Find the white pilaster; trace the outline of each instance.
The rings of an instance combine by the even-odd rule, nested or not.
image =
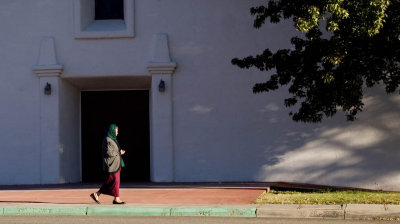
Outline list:
[[[154,34],[153,45],[151,60],[148,63],[147,67],[152,76],[151,99],[151,152],[151,180],[157,182],[174,182],[174,155],[173,132],[173,109],[172,98],[173,94],[172,89],[172,75],[176,67],[176,63],[171,61],[169,53],[168,41],[167,34]],[[165,84],[165,91],[161,92],[159,90],[159,85],[162,80]]]
[[[59,103],[60,76],[63,70],[63,66],[57,63],[54,45],[54,37],[44,37],[41,42],[38,63],[33,69],[34,73],[39,77],[40,115],[40,182],[44,184],[59,183],[60,175],[59,146],[60,138],[59,115],[60,117]],[[51,95],[46,95],[44,91],[47,84],[49,84],[51,88]]]

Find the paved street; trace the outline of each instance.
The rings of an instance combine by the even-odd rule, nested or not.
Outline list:
[[[0,224],[55,224],[53,223],[62,224],[78,223],[81,224],[108,224],[112,223],[125,224],[131,223],[140,224],[183,224],[187,223],[194,224],[204,224],[213,223],[220,224],[224,223],[231,224],[350,224],[359,224],[400,223],[400,221],[375,221],[341,220],[306,219],[278,219],[256,218],[227,218],[205,217],[143,217],[121,216],[0,216]]]

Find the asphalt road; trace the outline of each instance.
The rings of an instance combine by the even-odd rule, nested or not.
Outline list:
[[[334,220],[312,219],[279,219],[257,218],[233,218],[199,217],[147,217],[125,216],[0,216],[0,224],[55,224],[53,223],[62,224],[68,224],[72,223],[81,224],[108,224],[112,223],[125,224],[131,223],[140,224],[182,224],[186,223],[195,224],[204,224],[213,223],[220,224],[224,223],[231,224],[350,224],[357,224],[400,223],[400,221],[369,221],[347,220]]]

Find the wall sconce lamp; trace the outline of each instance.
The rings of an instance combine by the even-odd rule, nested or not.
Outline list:
[[[47,95],[51,95],[51,84],[47,83],[44,89],[44,94]]]
[[[165,86],[165,81],[161,79],[159,85],[158,84],[159,89],[159,92],[165,92],[166,87]]]

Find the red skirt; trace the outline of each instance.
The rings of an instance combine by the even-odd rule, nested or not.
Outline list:
[[[106,179],[104,183],[101,187],[99,191],[102,194],[111,195],[109,196],[119,197],[120,180],[120,176],[121,168],[119,171],[113,174],[107,174]]]

